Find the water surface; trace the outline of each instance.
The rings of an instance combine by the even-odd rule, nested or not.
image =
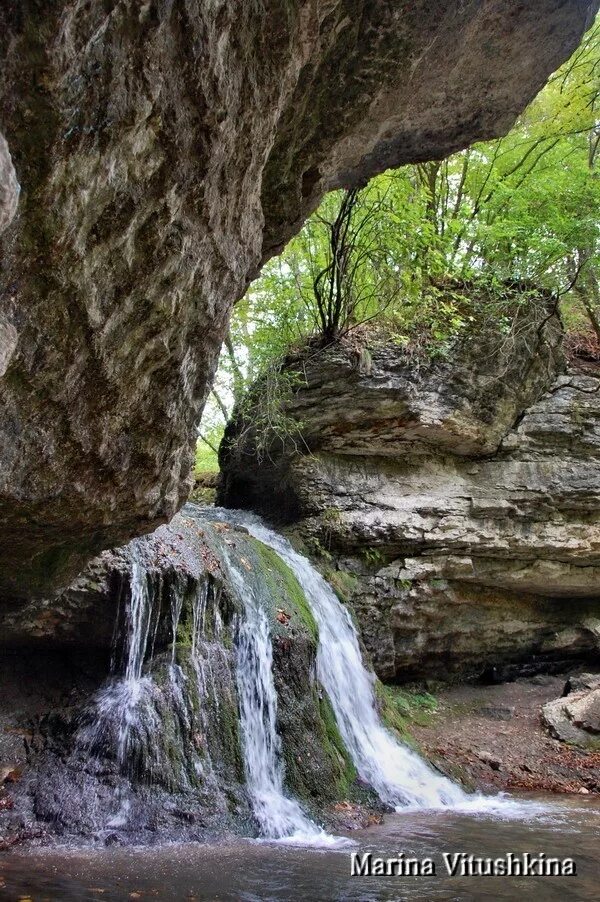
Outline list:
[[[117,900],[144,899],[177,900],[242,900],[248,902],[328,902],[332,900],[472,900],[491,899],[595,900],[599,898],[598,830],[600,826],[600,802],[574,799],[553,801],[545,809],[535,805],[503,818],[468,815],[450,811],[418,811],[389,815],[382,826],[352,833],[355,847],[310,849],[276,843],[240,840],[211,845],[176,845],[148,848],[81,850],[56,849],[6,854],[0,861],[0,899],[65,900]],[[480,878],[449,878],[445,873],[441,857],[443,852],[464,852],[491,857],[526,852],[575,858],[578,872],[576,877]],[[350,850],[388,857],[403,851],[410,855],[434,857],[437,865],[436,877],[350,877]]]

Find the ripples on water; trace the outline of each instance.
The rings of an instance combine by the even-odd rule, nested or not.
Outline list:
[[[238,840],[217,845],[178,845],[138,849],[109,849],[80,851],[52,850],[6,855],[0,862],[0,899],[15,900],[26,896],[37,902],[104,900],[154,899],[167,900],[228,900],[287,902],[328,902],[332,900],[449,900],[513,899],[568,900],[597,900],[599,896],[598,835],[600,804],[591,800],[573,802],[552,800],[549,804],[518,805],[519,818],[474,816],[452,812],[411,812],[389,816],[382,826],[352,833],[352,848],[313,849],[262,842]],[[576,877],[516,878],[449,878],[443,873],[442,852],[464,852],[480,856],[545,852],[547,856],[575,857],[578,873]],[[437,863],[437,877],[350,877],[351,850],[389,857],[402,851],[411,856],[431,856]]]

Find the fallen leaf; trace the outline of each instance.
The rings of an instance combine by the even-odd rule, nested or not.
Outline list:
[[[333,809],[337,811],[350,811],[354,810],[354,806],[350,802],[346,801],[342,801],[334,804]]]

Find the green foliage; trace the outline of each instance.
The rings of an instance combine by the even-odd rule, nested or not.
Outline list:
[[[359,582],[357,577],[353,574],[342,570],[332,569],[326,569],[323,574],[335,592],[342,603],[348,604],[359,587]]]
[[[320,688],[319,704],[321,719],[325,729],[329,755],[332,760],[337,760],[340,765],[336,788],[338,798],[347,798],[351,793],[352,787],[357,777],[357,771],[345,746],[339,730],[331,704],[324,691]]]
[[[278,386],[280,362],[291,350],[330,341],[368,322],[385,340],[395,340],[416,359],[447,355],[454,341],[480,320],[509,333],[515,312],[504,305],[505,283],[535,285],[560,295],[566,326],[578,330],[592,328],[600,340],[600,181],[597,165],[600,137],[597,109],[600,90],[600,26],[596,23],[570,60],[558,70],[504,138],[476,144],[443,160],[392,169],[373,179],[360,191],[330,193],[279,257],[267,263],[242,300],[236,305],[219,366],[216,389],[208,403],[204,421],[207,431],[224,422],[258,375],[268,373],[269,389],[256,427],[273,435],[274,410],[282,411],[279,402],[294,386]],[[277,424],[274,432],[288,437],[294,425],[284,421]]]
[[[354,320],[358,322],[373,317],[393,320],[408,331],[417,319],[428,321],[433,339],[441,341],[464,325],[466,315],[438,285],[453,280],[486,280],[493,285],[505,280],[534,282],[554,290],[565,289],[582,254],[595,263],[600,235],[600,182],[595,168],[600,136],[596,113],[600,59],[600,25],[591,28],[577,52],[552,78],[504,139],[479,143],[444,160],[410,166],[375,177],[359,194],[353,222],[353,253],[356,259]],[[291,343],[322,327],[315,312],[314,279],[330,260],[330,227],[345,200],[343,191],[330,194],[280,258],[267,265],[245,300],[247,312],[256,304],[270,312],[262,322],[263,336],[269,344],[273,325],[278,330],[278,342]]]
[[[365,560],[368,565],[374,567],[378,567],[382,565],[385,559],[384,556],[380,550],[376,548],[367,547],[362,552]]]
[[[426,726],[437,709],[438,703],[435,697],[426,692],[420,691],[413,691],[394,686],[387,686],[378,681],[376,685],[376,692],[380,707],[382,716],[386,725],[398,733],[401,739],[409,744],[415,744],[410,732],[412,724]]]
[[[241,398],[235,410],[236,417],[243,426],[232,438],[228,437],[227,444],[228,453],[252,453],[258,463],[269,460],[283,452],[296,452],[303,446],[302,431],[303,423],[297,418],[286,413],[287,404],[303,381],[302,376],[298,372],[282,369],[282,361],[274,361],[262,374],[259,382]]]
[[[205,444],[205,442],[199,439],[196,446],[196,450],[194,471],[198,475],[211,472],[218,472],[219,468],[218,462],[217,453],[214,449]]]

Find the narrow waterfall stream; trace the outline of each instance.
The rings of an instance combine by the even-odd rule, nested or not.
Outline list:
[[[306,816],[298,803],[284,793],[281,753],[281,741],[276,729],[277,709],[277,697],[273,677],[273,652],[267,616],[240,568],[225,549],[223,557],[233,586],[243,604],[244,616],[239,625],[237,635],[237,658],[236,669],[247,785],[253,809],[263,837],[273,839],[285,838],[292,842],[326,842],[334,840]]]
[[[319,628],[319,641],[317,661],[318,676],[330,699],[341,734],[361,778],[371,785],[384,802],[398,808],[410,805],[425,808],[459,805],[468,798],[461,788],[429,767],[419,756],[397,741],[381,722],[377,710],[374,692],[374,675],[367,670],[363,662],[356,631],[349,613],[340,602],[332,589],[306,558],[296,552],[285,538],[269,528],[257,517],[246,512],[219,510],[210,513],[220,520],[244,527],[255,537],[270,547],[286,562],[297,578],[311,607]]]
[[[93,750],[105,746],[114,746],[119,766],[125,767],[129,757],[131,732],[135,725],[140,722],[142,708],[148,708],[144,704],[144,699],[152,690],[151,680],[143,676],[143,667],[147,651],[152,615],[152,599],[148,584],[146,569],[142,561],[138,540],[133,540],[130,545],[131,561],[130,595],[124,613],[125,634],[122,652],[123,660],[119,665],[115,646],[111,666],[114,676],[95,696],[90,722],[85,724],[79,732],[79,743]]]
[[[164,710],[168,709],[172,716],[171,731],[175,725],[174,741],[178,742],[177,729],[187,735],[208,736],[210,703],[218,711],[219,703],[212,666],[225,655],[222,639],[223,626],[218,609],[218,593],[210,593],[208,580],[200,580],[188,599],[189,635],[188,670],[184,670],[177,659],[177,638],[185,600],[185,582],[164,587],[153,583],[137,539],[129,545],[131,565],[128,593],[122,610],[118,612],[117,627],[121,624],[121,637],[116,628],[110,678],[94,696],[90,705],[84,710],[76,739],[77,746],[96,756],[114,757],[122,774],[131,778],[137,769],[147,774],[162,773],[167,784],[171,781],[174,761],[158,738],[165,734]],[[215,793],[219,794],[209,750],[203,740],[201,749],[188,748],[191,776],[181,767],[180,783],[191,789],[196,776]],[[165,622],[171,627],[170,648],[157,657],[155,646],[161,615],[161,601],[164,605]],[[123,797],[117,818],[111,818],[105,826],[122,826],[121,811],[128,811],[128,801]],[[211,621],[210,636],[207,624],[209,596],[211,603]],[[153,672],[153,665],[159,664],[158,672]]]

